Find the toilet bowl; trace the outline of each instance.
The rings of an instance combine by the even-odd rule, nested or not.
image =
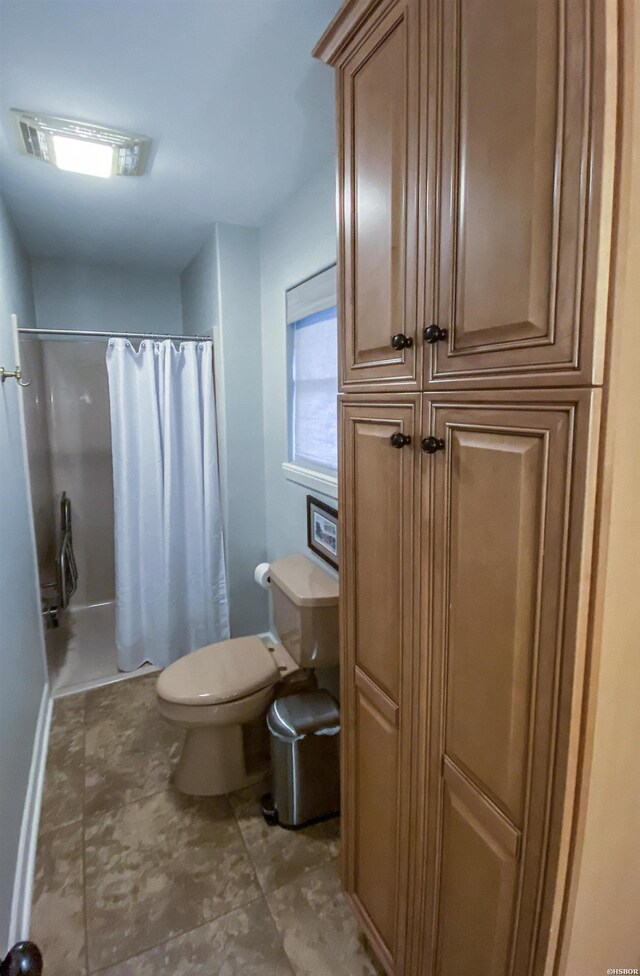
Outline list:
[[[179,659],[161,673],[156,686],[159,711],[167,721],[185,730],[185,742],[173,781],[181,792],[193,795],[219,795],[240,789],[263,778],[267,766],[250,762],[247,750],[248,731],[257,727],[266,738],[265,715],[276,694],[299,690],[311,670],[338,664],[338,582],[304,556],[288,556],[271,564],[270,573],[274,620],[281,642],[271,646],[257,636],[237,638],[205,646]]]

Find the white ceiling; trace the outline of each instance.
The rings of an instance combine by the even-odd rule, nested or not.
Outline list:
[[[257,225],[331,157],[334,145],[333,71],[311,59],[311,48],[339,6],[339,0],[0,0],[0,189],[30,254],[182,269],[204,241],[214,221]],[[83,120],[147,135],[155,142],[145,176],[104,180],[63,172],[18,152],[9,112],[11,107]]]

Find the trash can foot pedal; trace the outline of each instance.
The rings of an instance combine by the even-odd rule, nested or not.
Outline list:
[[[278,814],[271,794],[267,793],[262,796],[261,801],[261,806],[263,817],[268,826],[276,826],[279,822]]]

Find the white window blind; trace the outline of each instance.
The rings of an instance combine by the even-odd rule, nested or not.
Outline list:
[[[292,328],[291,419],[291,459],[295,464],[335,472],[337,468],[337,315],[335,289],[335,268],[331,268],[287,293],[287,319]]]

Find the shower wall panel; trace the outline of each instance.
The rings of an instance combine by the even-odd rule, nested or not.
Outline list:
[[[76,608],[115,600],[113,475],[108,390],[104,342],[75,340],[43,342],[45,379],[49,395],[49,437],[53,491],[57,500],[64,490],[71,499],[73,518],[73,542],[79,574],[78,590],[72,602]]]
[[[48,410],[49,404],[44,371],[44,343],[34,338],[20,338],[20,359],[25,379],[31,384],[24,389],[23,398],[27,436],[27,447],[40,582],[41,588],[55,582],[56,522],[48,427]]]

